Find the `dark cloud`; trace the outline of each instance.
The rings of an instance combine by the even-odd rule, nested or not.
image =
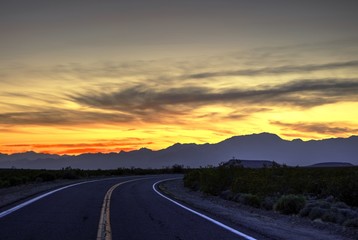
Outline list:
[[[252,114],[260,112],[266,112],[272,110],[269,108],[241,108],[240,110],[236,110],[231,112],[228,114],[224,116],[219,116],[226,119],[233,120],[241,120],[246,119],[252,115]]]
[[[254,69],[246,69],[234,71],[225,71],[209,72],[205,72],[182,76],[183,79],[193,78],[198,79],[214,77],[233,76],[247,76],[268,75],[272,75],[292,73],[305,73],[313,71],[332,70],[344,68],[358,67],[358,61],[348,61],[346,62],[339,62],[323,64],[319,64],[315,65],[316,64],[300,65],[289,65],[277,67],[269,67]]]
[[[350,126],[346,124],[342,123],[311,123],[303,122],[291,123],[287,123],[279,121],[271,121],[270,123],[274,125],[280,126],[286,130],[294,130],[300,132],[326,134],[336,135],[345,134],[357,134],[358,132],[358,128],[355,126]]]
[[[267,85],[262,85],[255,88],[243,89],[235,88],[222,90],[200,87],[187,87],[159,90],[138,86],[110,93],[96,92],[91,92],[69,96],[71,100],[83,105],[95,108],[116,110],[121,112],[144,116],[163,113],[172,114],[182,114],[199,106],[214,104],[239,104],[280,105],[286,105],[305,108],[343,101],[356,101],[358,97],[358,79],[320,79],[318,80],[306,80],[294,81],[283,84],[273,86]]]
[[[89,106],[94,108],[115,110],[142,116],[146,117],[146,121],[153,117],[158,120],[157,115],[161,113],[172,114],[178,114],[185,115],[186,112],[192,110],[192,105],[202,101],[207,101],[210,95],[205,96],[205,92],[209,89],[195,87],[189,88],[184,87],[160,91],[148,89],[144,86],[137,86],[111,93],[95,92],[70,96],[71,100],[83,105]]]
[[[4,113],[0,114],[0,124],[13,125],[73,125],[90,124],[99,123],[104,124],[108,123],[109,124],[117,122],[128,122],[133,120],[133,118],[126,114],[114,113],[116,114],[96,112],[80,111],[73,110],[55,109],[38,109],[40,110],[18,112]]]
[[[62,100],[62,96],[57,95],[53,93],[37,92],[32,92],[28,91],[30,92],[24,92],[20,93],[14,92],[4,92],[2,95],[5,97],[7,97],[15,99],[26,99],[26,100],[30,99],[33,101],[35,100],[41,103],[41,105],[47,105],[52,104],[56,105],[57,104]],[[0,102],[0,104],[5,104],[3,105],[11,106],[15,108],[19,108],[20,109],[25,107],[27,105],[23,105],[14,103],[4,102]]]

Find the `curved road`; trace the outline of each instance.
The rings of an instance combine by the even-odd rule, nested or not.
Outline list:
[[[112,192],[109,200],[110,204],[108,208],[112,240],[123,239],[149,240],[190,239],[202,240],[217,239],[246,239],[219,226],[177,205],[155,192],[152,186],[155,182],[173,177],[172,175],[162,176],[125,177],[86,183],[67,188],[54,193],[9,214],[0,218],[0,239],[28,240],[55,239],[63,240],[68,239],[98,239],[98,230],[101,225],[100,220],[107,218],[102,215],[105,198],[108,194],[108,189],[121,182]]]

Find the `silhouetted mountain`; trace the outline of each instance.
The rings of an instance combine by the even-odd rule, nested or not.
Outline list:
[[[19,160],[23,159],[30,160],[44,159],[49,158],[57,159],[61,157],[61,156],[54,154],[49,154],[37,153],[33,151],[29,151],[27,152],[20,153],[10,154],[12,155],[4,154],[0,154],[0,160]]]
[[[110,153],[84,154],[77,156],[62,156],[29,152],[9,155],[3,154],[0,155],[0,168],[8,168],[12,167],[21,168],[39,168],[56,169],[69,166],[73,168],[94,169],[108,169],[124,167],[158,168],[171,166],[177,164],[193,167],[207,166],[210,165],[216,166],[232,158],[249,159],[244,161],[251,161],[251,165],[259,166],[261,163],[251,160],[265,159],[260,161],[276,162],[280,164],[285,164],[289,166],[305,166],[325,162],[335,162],[350,163],[354,165],[358,165],[358,136],[354,136],[347,138],[336,138],[321,140],[304,141],[297,139],[290,141],[282,139],[275,134],[265,133],[248,135],[232,137],[216,144],[182,144],[178,143],[165,149],[155,151],[145,148],[128,152],[122,151],[118,153]]]

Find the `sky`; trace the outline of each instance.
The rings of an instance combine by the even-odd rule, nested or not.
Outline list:
[[[0,152],[7,154],[28,151],[74,155],[84,153],[129,151],[145,147],[155,150],[162,149],[177,143],[216,143],[232,136],[264,132],[274,133],[287,140],[299,138],[306,140],[358,135],[358,2],[354,0],[302,0],[298,1],[276,0],[267,1],[261,0],[148,0],[144,1],[132,0],[71,0],[55,1],[1,0],[0,17]]]

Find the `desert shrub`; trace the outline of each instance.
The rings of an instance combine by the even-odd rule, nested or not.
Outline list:
[[[331,195],[327,197],[326,196],[325,201],[329,203],[333,203],[335,200],[335,198]]]
[[[241,193],[238,193],[234,194],[233,198],[231,199],[236,202],[240,202]]]
[[[358,206],[358,167],[342,168],[295,168],[275,166],[258,169],[227,167],[208,168],[198,169],[199,173],[197,174],[196,179],[200,189],[209,190],[208,192],[220,190],[218,194],[223,190],[230,189],[235,193],[250,193],[261,197],[293,194],[298,195],[313,196],[311,197],[327,199],[327,202],[340,201],[344,202],[350,206]],[[207,186],[211,184],[216,186]]]
[[[65,179],[73,180],[75,179],[79,179],[79,176],[76,175],[75,172],[71,171],[67,171],[63,174],[62,178]]]
[[[323,209],[330,209],[331,208],[331,204],[325,201],[321,200],[319,200],[316,204],[317,206]]]
[[[53,181],[57,178],[56,177],[55,173],[51,172],[43,171],[45,172],[40,173],[38,176],[38,178],[41,178],[43,182],[44,181]]]
[[[358,218],[358,213],[356,210],[349,208],[338,208],[332,204],[329,209],[325,203],[324,205],[321,203],[326,201],[318,201],[316,202],[307,204],[300,212],[299,215],[302,217],[307,217],[312,220],[320,219],[325,222],[330,222],[334,223],[341,224],[350,220]]]
[[[193,170],[184,175],[183,183],[184,181],[184,186],[193,190],[199,190],[200,182],[199,184],[200,178],[200,172],[197,170]]]
[[[226,191],[222,191],[220,194],[220,197],[223,199],[228,200],[232,200],[234,196],[233,192],[230,190],[224,190]]]
[[[349,208],[347,204],[343,202],[337,202],[332,205],[337,208],[345,209]]]
[[[273,197],[265,197],[261,203],[261,208],[268,210],[273,210],[274,206],[274,205],[277,201],[277,198]]]
[[[339,179],[338,183],[333,185],[337,188],[336,191],[336,195],[340,201],[342,201],[347,204],[351,206],[358,206],[358,171],[356,171],[350,175],[348,175]]]
[[[183,173],[184,171],[184,167],[183,165],[175,164],[171,167],[172,174],[173,173]]]
[[[304,197],[300,195],[295,195],[292,194],[288,195],[284,195],[280,197],[274,207],[275,210],[285,214],[296,214],[300,212],[300,210],[304,208],[306,202]]]
[[[346,218],[352,219],[353,218],[358,217],[357,212],[351,209],[338,209],[339,212]]]
[[[342,223],[344,221],[344,217],[337,211],[327,210],[322,216],[322,218],[321,216],[322,221],[336,223]]]
[[[219,195],[221,192],[230,188],[229,186],[232,184],[233,178],[234,169],[232,168],[220,167],[216,169],[214,168],[209,168],[201,169],[199,176],[200,190],[206,193],[214,195]]]
[[[309,206],[310,207],[306,206],[302,209],[301,209],[298,215],[301,217],[307,217],[312,209],[312,208],[313,207]]]
[[[315,201],[314,202],[310,202],[305,205],[303,209],[300,210],[299,215],[299,216],[303,217],[307,217],[313,208],[320,208],[319,206],[319,202]]]
[[[0,188],[4,188],[10,186],[10,184],[8,180],[0,180]]]
[[[311,220],[315,220],[316,219],[322,218],[322,217],[326,212],[328,210],[323,209],[319,207],[313,207],[310,211],[308,215],[308,216]]]
[[[82,175],[83,171],[79,169],[74,169],[70,167],[67,167],[63,169],[61,173],[61,177],[64,179],[69,179],[71,180],[78,179],[83,176]],[[102,174],[103,176],[107,176],[109,175],[108,173],[110,172],[106,171],[103,171]]]
[[[14,186],[22,184],[23,182],[21,177],[14,176],[15,177],[11,177],[9,180],[9,184],[10,186]]]
[[[214,171],[208,171],[210,170],[206,171],[205,171],[200,174],[200,190],[206,193],[214,195],[219,195],[219,194],[223,189],[224,186],[222,185],[223,179],[220,179],[220,175],[215,173]]]
[[[239,198],[239,202],[243,204],[258,208],[261,204],[261,200],[260,199],[257,195],[249,194],[241,194]]]
[[[347,227],[351,227],[358,228],[358,218],[353,218],[355,219],[350,219],[346,220],[343,224],[343,226]]]

